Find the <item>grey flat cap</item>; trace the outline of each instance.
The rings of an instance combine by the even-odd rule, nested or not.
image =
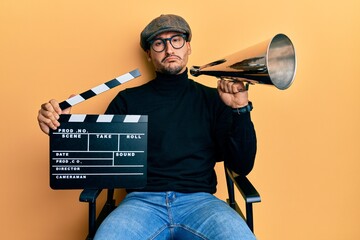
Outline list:
[[[170,14],[163,14],[156,18],[151,21],[144,29],[141,33],[140,36],[140,44],[141,46],[145,51],[149,49],[149,41],[151,40],[159,34],[171,31],[183,33],[187,35],[187,41],[190,42],[191,40],[192,35],[190,27],[188,23],[181,17],[176,15]]]

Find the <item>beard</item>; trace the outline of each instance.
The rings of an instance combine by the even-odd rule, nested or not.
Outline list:
[[[158,70],[163,74],[176,75],[182,72],[185,66],[184,65],[183,59],[179,56],[175,55],[168,55],[161,61],[161,65],[160,65]],[[166,64],[166,60],[170,57],[175,57],[179,60],[177,61],[175,61],[167,63]]]
[[[160,69],[159,69],[161,73],[166,74],[172,75],[176,75],[180,73],[183,69],[183,67],[179,65],[175,65],[177,66],[165,66]]]

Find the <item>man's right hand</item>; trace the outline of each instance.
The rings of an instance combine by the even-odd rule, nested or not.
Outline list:
[[[60,125],[59,121],[58,120],[61,114],[69,114],[71,110],[71,107],[63,110],[62,111],[57,100],[53,99],[48,102],[43,104],[42,103],[40,110],[39,110],[37,119],[39,124],[40,128],[44,133],[49,134],[50,130],[50,128],[54,130],[56,130]]]

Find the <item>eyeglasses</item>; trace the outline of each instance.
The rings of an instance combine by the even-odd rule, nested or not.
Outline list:
[[[151,48],[156,52],[161,52],[165,50],[167,43],[168,40],[174,49],[179,49],[183,47],[186,41],[186,35],[180,34],[179,35],[175,35],[169,38],[157,38],[151,41],[150,42]]]

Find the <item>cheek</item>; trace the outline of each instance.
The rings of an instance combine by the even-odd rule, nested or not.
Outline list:
[[[149,53],[148,56],[148,60],[150,63],[151,61],[154,66],[159,65],[160,59],[158,56],[154,56],[153,54]]]
[[[157,58],[152,58],[152,61],[154,65],[158,65],[161,64],[161,59]]]
[[[151,60],[153,67],[154,65],[155,70],[159,70],[162,66],[162,65],[159,59],[153,58]]]

